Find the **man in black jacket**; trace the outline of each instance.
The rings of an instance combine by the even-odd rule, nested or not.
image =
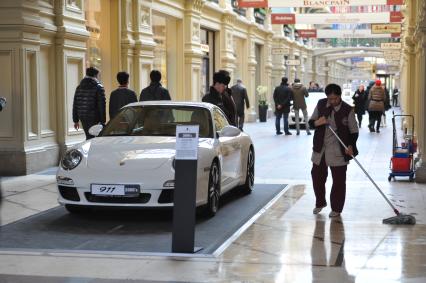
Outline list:
[[[162,100],[171,100],[170,94],[169,93],[167,89],[162,86],[160,82],[162,76],[160,71],[156,70],[152,70],[150,74],[151,84],[147,87],[143,89],[140,95],[139,100],[140,101]]]
[[[109,113],[110,119],[113,119],[120,109],[124,106],[128,104],[133,102],[137,102],[137,98],[135,92],[128,88],[129,80],[129,74],[126,72],[119,72],[117,75],[117,80],[119,84],[119,87],[111,93],[109,104]]]
[[[86,75],[82,80],[76,90],[73,103],[73,117],[74,127],[77,131],[79,128],[79,120],[81,123],[87,139],[93,138],[94,137],[87,132],[93,125],[100,124],[105,124],[106,120],[106,109],[105,90],[98,80],[99,70],[94,67],[90,67],[86,69]]]
[[[246,88],[244,86],[241,79],[237,79],[237,84],[231,87],[232,95],[232,97],[234,100],[236,108],[236,113],[237,125],[240,130],[244,130],[243,129],[245,114],[245,105],[247,108],[247,110],[250,106]]]
[[[202,101],[211,103],[219,107],[223,111],[227,118],[229,123],[234,126],[236,126],[235,121],[235,105],[233,100],[231,96],[226,92],[227,86],[230,80],[230,78],[226,71],[219,71],[213,74],[213,84],[210,88],[210,92],[203,96]]]
[[[280,123],[281,117],[284,117],[284,129],[285,135],[291,135],[288,125],[288,118],[290,110],[291,102],[293,99],[293,93],[292,89],[288,85],[288,78],[283,76],[280,86],[276,87],[273,94],[273,98],[275,103],[276,127],[276,134],[279,135],[284,134],[280,130]]]

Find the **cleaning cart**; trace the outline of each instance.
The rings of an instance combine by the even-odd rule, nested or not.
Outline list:
[[[414,138],[414,115],[409,115],[393,114],[392,120],[393,132],[393,139],[392,156],[390,161],[390,165],[391,173],[389,173],[388,181],[391,181],[392,177],[395,181],[395,176],[409,177],[409,181],[413,181],[415,172],[414,165],[414,161],[413,156],[417,149],[417,144]],[[411,120],[411,133],[406,130],[403,136],[404,141],[400,143],[398,141],[397,130],[395,122],[396,117],[403,117]]]

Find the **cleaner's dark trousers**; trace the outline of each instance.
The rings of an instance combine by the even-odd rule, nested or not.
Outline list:
[[[332,174],[333,182],[331,190],[330,199],[332,211],[341,213],[343,209],[345,201],[346,189],[346,177],[347,165],[342,166],[330,166]],[[323,156],[319,165],[313,164],[312,168],[311,173],[316,200],[316,207],[323,207],[327,205],[325,194],[326,192],[325,186],[328,174],[328,167],[325,162],[325,157]]]

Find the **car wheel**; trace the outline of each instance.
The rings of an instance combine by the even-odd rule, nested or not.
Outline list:
[[[247,168],[245,184],[242,186],[243,192],[247,193],[248,194],[252,192],[254,185],[255,165],[255,156],[253,148],[250,148],[248,153],[247,160]]]
[[[85,206],[79,205],[77,205],[65,204],[65,208],[69,213],[74,214],[81,214],[88,213],[90,210],[90,208]]]
[[[220,184],[221,180],[220,171],[217,161],[214,161],[211,166],[210,169],[209,175],[208,192],[208,199],[207,206],[205,212],[206,216],[213,217],[216,213],[219,207],[220,191]]]

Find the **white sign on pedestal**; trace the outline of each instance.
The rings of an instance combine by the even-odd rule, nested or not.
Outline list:
[[[199,127],[199,125],[176,125],[176,153],[175,160],[197,160],[198,154]]]

